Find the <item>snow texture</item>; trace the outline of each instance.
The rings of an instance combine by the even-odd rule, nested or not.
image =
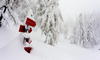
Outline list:
[[[99,51],[95,51],[89,50],[73,45],[68,43],[63,37],[63,35],[60,36],[59,40],[58,45],[54,46],[56,47],[48,45],[40,41],[41,40],[41,36],[33,36],[40,39],[38,40],[32,39],[33,41],[31,47],[33,47],[33,49],[29,55],[24,49],[24,46],[22,40],[23,42],[23,35],[22,37],[21,33],[18,33],[19,34],[15,37],[11,37],[14,38],[11,42],[10,40],[5,38],[7,43],[8,42],[10,43],[5,44],[5,45],[4,47],[2,43],[2,46],[1,44],[2,48],[0,48],[0,60],[100,60],[100,56],[99,58],[100,53]],[[4,30],[10,33],[11,35],[12,36],[18,34],[16,33],[11,32],[13,31],[9,31],[9,29],[3,28],[0,29],[3,30]],[[38,30],[36,33],[35,31],[36,35],[41,33],[38,32],[40,31]],[[0,40],[2,42],[4,41],[2,40]],[[9,36],[4,36],[7,37]],[[1,39],[1,35],[0,37]]]
[[[63,30],[62,26],[63,20],[60,11],[58,7],[58,3],[57,0],[1,0],[0,3],[0,40],[0,60],[100,60],[100,51],[98,50],[91,50],[80,47],[79,47],[80,45],[84,47],[93,47],[98,44],[100,43],[99,38],[100,40],[100,33],[97,32],[100,32],[100,20],[99,16],[100,14],[90,14],[92,15],[85,14],[87,15],[80,14],[78,18],[77,19],[76,24],[73,33],[74,34],[70,37],[68,36],[72,43],[79,45],[79,46],[74,45],[69,43],[70,42],[69,40],[65,40],[63,35],[60,35],[60,38],[58,39],[60,32],[64,31]],[[35,19],[37,23],[38,27],[37,25],[34,29],[33,27],[33,31],[30,35],[30,39],[34,42],[32,42],[32,45],[27,45],[33,48],[30,54],[25,51],[24,48],[23,40],[24,38],[25,37],[29,37],[29,34],[25,34],[27,35],[23,36],[23,34],[19,33],[19,25],[21,24],[25,25],[26,16],[34,20]],[[66,31],[65,30],[65,34],[69,34],[68,31],[72,30],[71,28]],[[41,36],[41,31],[44,34],[42,35]],[[44,41],[47,43],[49,43],[48,44],[45,44]],[[70,28],[71,23],[68,24],[70,24],[69,26]],[[54,46],[50,46],[52,45],[56,45]],[[54,44],[57,43],[57,45]],[[99,47],[100,49],[100,46]]]

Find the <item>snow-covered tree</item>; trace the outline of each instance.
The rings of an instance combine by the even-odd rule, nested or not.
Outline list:
[[[24,22],[26,18],[28,13],[32,10],[31,7],[32,7],[30,3],[30,0],[29,1],[27,0],[16,0],[18,1],[18,5],[17,3],[14,7],[18,6],[16,10],[16,12],[18,15],[19,20],[22,22]],[[29,14],[31,15],[32,17],[33,15],[30,14],[33,14],[33,12]]]
[[[74,31],[73,36],[71,42],[75,44],[80,45],[86,48],[90,48],[95,46],[99,44],[100,41],[98,40],[100,39],[99,36],[100,38],[99,33],[98,35],[100,28],[99,26],[100,24],[99,18],[100,20],[100,17],[97,16],[100,15],[100,14],[92,13],[94,14],[80,14],[76,22],[76,24],[73,30]],[[98,33],[97,33],[97,32],[98,32]]]
[[[6,24],[9,24],[9,21],[13,21],[16,25],[17,23],[18,25],[19,21],[24,22],[24,21],[26,18],[28,13],[32,8],[34,6],[31,6],[32,3],[31,2],[32,0],[27,1],[29,0],[1,0],[0,3],[0,27],[1,25],[6,26]],[[30,15],[31,15],[31,14],[30,13]],[[33,16],[33,15],[32,14],[32,16]]]
[[[44,34],[45,34],[46,38],[45,44],[46,43],[47,43],[51,45],[55,45],[56,42],[57,44],[57,38],[58,40],[59,33],[62,29],[61,30],[62,23],[63,21],[62,16],[59,9],[58,5],[58,1],[56,0],[37,0],[36,2],[36,6],[34,14],[35,19],[38,25],[41,29]]]
[[[12,20],[16,25],[17,23],[17,22],[14,15],[13,16],[14,12],[12,5],[17,2],[15,1],[17,0],[0,0],[0,26],[5,26],[10,23],[8,22]]]
[[[57,43],[57,41],[59,34],[63,29],[61,29],[62,27],[62,23],[63,21],[62,16],[59,9],[58,5],[58,1],[56,0],[1,0],[0,3],[0,26],[3,25],[9,24],[9,21],[12,21],[16,24],[20,22],[18,21],[24,22],[24,21],[26,18],[29,11],[31,11],[30,15],[35,18],[37,24],[41,29],[43,33],[44,33],[46,37],[46,41],[45,42],[51,45],[55,45],[53,44]],[[32,16],[31,14],[32,12]]]

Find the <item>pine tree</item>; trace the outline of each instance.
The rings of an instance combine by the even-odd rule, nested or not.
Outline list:
[[[16,0],[1,0],[0,3],[0,26],[6,26],[4,25],[9,24],[9,20],[12,20],[16,25],[17,23],[15,17],[13,15],[13,11],[14,13],[12,6],[12,4],[16,2]]]
[[[36,3],[36,8],[35,12],[37,13],[34,13],[35,17],[35,19],[38,25],[41,29],[44,34],[45,34],[46,38],[45,44],[46,43],[47,43],[51,45],[55,45],[56,42],[57,44],[57,38],[58,40],[59,33],[61,30],[60,29],[63,21],[60,11],[58,7],[58,3],[57,0],[37,0]]]
[[[31,7],[34,7],[30,5],[33,4],[29,1],[27,0],[1,0],[0,3],[0,26],[3,26],[1,25],[6,26],[8,24],[9,24],[10,21],[12,21],[16,24],[17,24],[21,21],[22,22],[24,22],[26,18],[29,11],[30,9],[31,11]],[[32,4],[30,4],[30,3],[31,3]]]
[[[86,48],[92,48],[99,44],[100,41],[97,39],[100,39],[99,37],[99,33],[98,35],[100,28],[96,26],[98,26],[99,25],[100,21],[99,20],[100,18],[96,16],[100,15],[98,14],[94,14],[96,13],[92,14],[83,14],[85,15],[81,14],[79,16],[77,22],[74,28],[74,32],[71,42],[78,45],[82,46]],[[98,33],[97,34],[97,32],[98,32]]]

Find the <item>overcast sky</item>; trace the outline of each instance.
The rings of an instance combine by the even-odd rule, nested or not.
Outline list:
[[[84,12],[88,13],[95,12],[100,12],[100,0],[59,0],[59,6],[61,11],[64,18],[65,20],[66,18],[66,16],[70,15],[72,17],[79,14],[80,13],[84,13]]]

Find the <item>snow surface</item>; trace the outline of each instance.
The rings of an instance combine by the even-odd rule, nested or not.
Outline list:
[[[0,28],[0,39],[1,37],[0,42],[0,60],[100,60],[100,51],[93,50],[89,50],[75,45],[69,44],[69,42],[64,39],[62,34],[61,36],[60,36],[58,44],[55,46],[51,46],[44,43],[43,42],[44,37],[39,33],[41,32],[38,28],[36,31],[34,30],[31,35],[31,37],[33,41],[31,47],[32,45],[33,49],[29,55],[24,49],[24,46],[22,41],[23,39],[23,38],[22,34],[17,32],[13,32],[7,28]]]
[[[33,29],[33,31],[30,35],[33,42],[32,41],[32,45],[29,46],[33,47],[33,49],[29,55],[24,49],[23,41],[23,37],[21,33],[18,32],[18,26],[12,26],[15,25],[11,22],[8,23],[10,24],[6,27],[4,27],[0,28],[0,60],[100,60],[100,51],[98,50],[87,49],[74,45],[70,44],[67,40],[64,39],[63,35],[60,36],[58,43],[56,46],[51,46],[42,42],[45,40],[45,36],[43,35],[41,35],[41,30],[39,29]],[[24,0],[27,1],[28,3],[28,0]],[[13,14],[13,15],[17,16],[14,14]],[[9,20],[11,19],[6,19]],[[18,20],[17,18],[16,20]],[[30,13],[29,14],[30,16]],[[6,16],[7,18],[7,15]]]

